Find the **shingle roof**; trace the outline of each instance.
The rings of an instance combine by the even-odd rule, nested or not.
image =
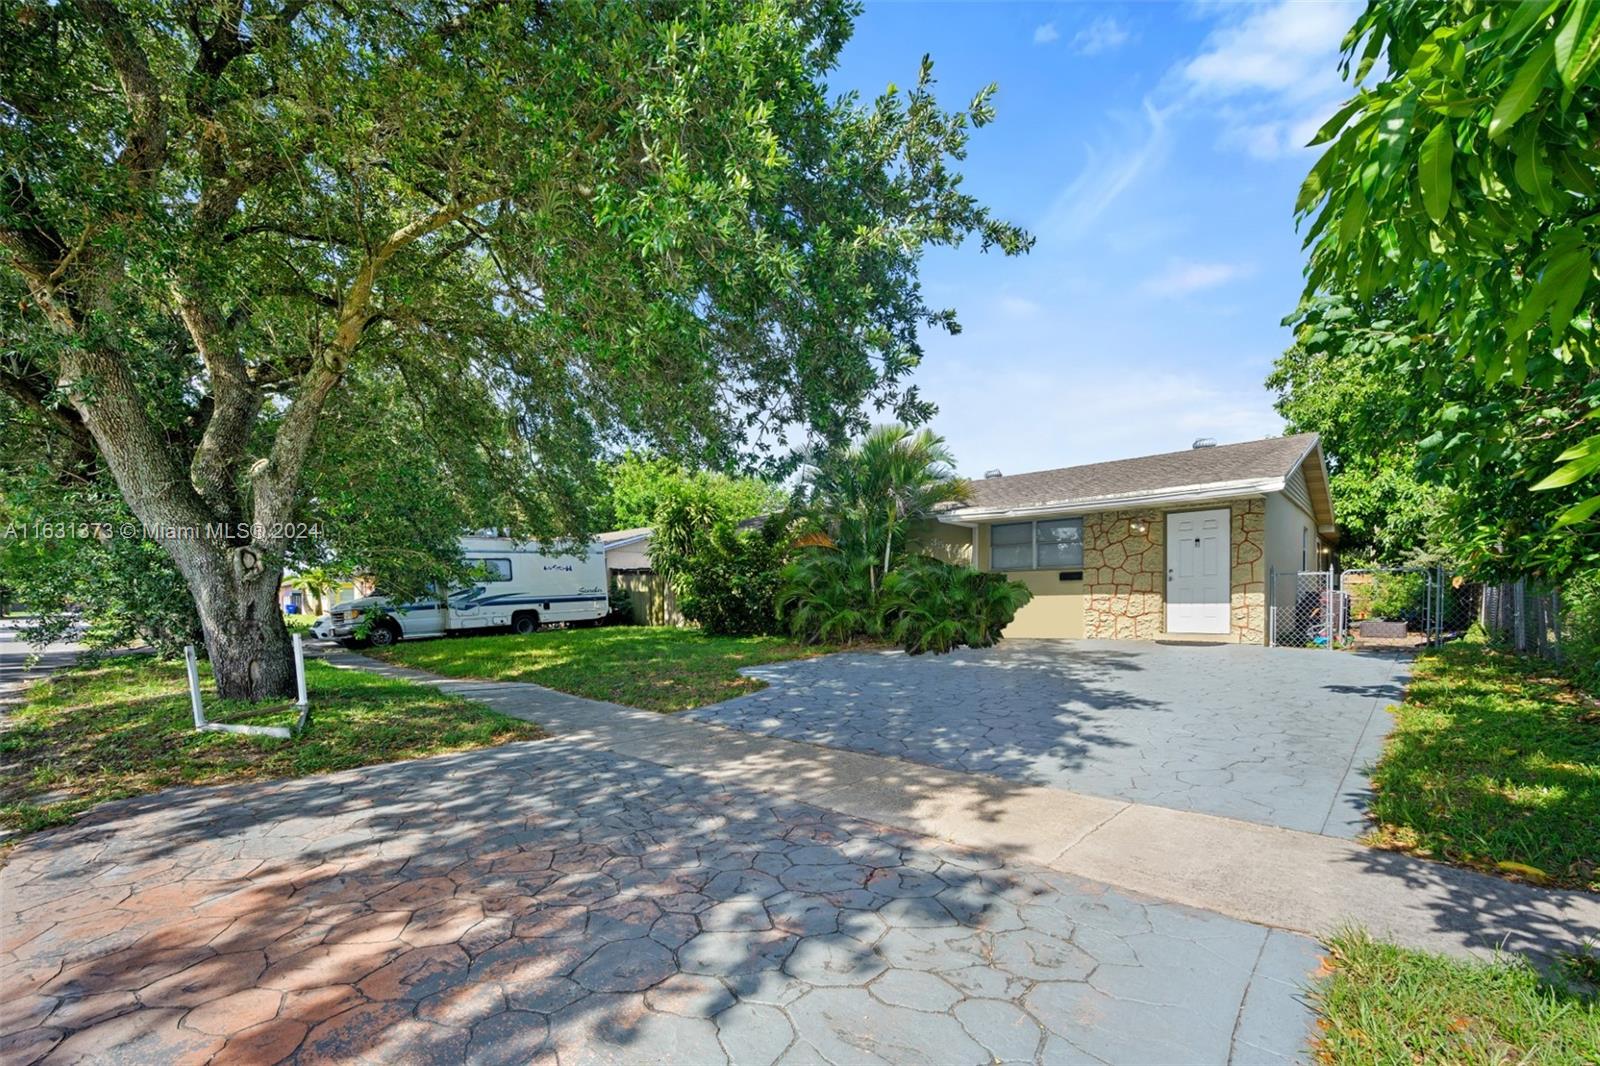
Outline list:
[[[642,538],[652,533],[652,527],[638,527],[634,528],[604,532],[595,535],[595,539],[608,546],[615,543]]]
[[[1315,432],[1289,436],[1048,470],[971,481],[971,501],[958,509],[1006,509],[1034,507],[1134,493],[1154,493],[1164,490],[1246,480],[1287,477],[1318,440]]]

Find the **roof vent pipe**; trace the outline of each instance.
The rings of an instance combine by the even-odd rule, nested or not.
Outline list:
[[[986,479],[992,479],[1002,477],[1002,471],[997,468],[985,470],[984,477]]]
[[[1217,439],[1206,437],[1195,439],[1192,445],[1192,449],[1196,449],[1213,448],[1217,446]]]

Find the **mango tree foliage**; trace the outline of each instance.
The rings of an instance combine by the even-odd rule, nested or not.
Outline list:
[[[953,113],[937,105],[926,61],[909,91],[833,99],[825,86],[857,9],[843,0],[709,0],[700,4],[418,0],[371,4],[29,0],[11,7],[0,48],[0,313],[7,340],[0,385],[29,424],[62,437],[75,460],[104,465],[135,518],[149,528],[230,532],[161,541],[194,599],[222,695],[257,699],[293,691],[287,639],[274,597],[325,421],[357,372],[392,378],[425,368],[439,381],[459,383],[459,403],[494,405],[503,434],[480,442],[484,464],[533,477],[530,499],[552,501],[591,474],[606,447],[628,441],[723,464],[770,454],[787,436],[842,441],[878,407],[914,421],[930,411],[905,378],[921,356],[919,330],[957,327],[952,312],[926,305],[916,277],[921,250],[971,237],[1014,254],[1030,242],[960,189],[969,132],[993,118],[989,89]],[[513,515],[523,535],[570,532],[574,510],[553,505]],[[456,430],[448,414],[425,430]]]
[[[1578,483],[1589,486],[1578,501],[1562,507],[1560,520],[1570,526],[1595,522],[1600,506],[1594,487],[1600,464],[1600,387],[1597,381],[1596,246],[1600,239],[1600,1],[1570,0],[1497,3],[1480,0],[1373,0],[1346,36],[1344,69],[1358,89],[1312,142],[1328,145],[1304,184],[1296,209],[1308,224],[1308,292],[1340,293],[1362,301],[1391,286],[1405,293],[1418,344],[1435,345],[1498,395],[1502,385],[1556,397],[1560,403],[1516,420],[1515,432],[1537,442],[1559,441],[1543,467],[1518,468],[1514,490],[1556,491]],[[1501,466],[1495,456],[1481,456],[1473,427],[1490,419],[1490,408],[1468,410],[1442,395],[1435,399],[1442,451],[1465,465]],[[1435,359],[1420,368],[1424,389],[1444,390],[1452,368]]]
[[[1424,480],[1416,433],[1417,406],[1393,382],[1407,380],[1407,375],[1384,357],[1390,352],[1390,337],[1374,332],[1371,320],[1382,321],[1382,311],[1370,307],[1368,316],[1338,300],[1319,300],[1307,305],[1291,322],[1299,326],[1296,343],[1277,360],[1265,384],[1279,396],[1275,404],[1288,433],[1318,432],[1330,467],[1330,489],[1340,529],[1340,556],[1347,564],[1405,565],[1441,555],[1443,533],[1436,528],[1445,489]],[[1382,293],[1379,300],[1393,311],[1398,301]]]
[[[1296,328],[1296,343],[1278,362],[1267,384],[1279,392],[1278,408],[1292,429],[1322,432],[1330,460],[1337,513],[1354,549],[1386,563],[1442,560],[1485,578],[1532,576],[1554,580],[1600,565],[1600,528],[1560,524],[1559,515],[1581,499],[1582,485],[1566,485],[1541,494],[1527,487],[1554,463],[1566,445],[1547,428],[1585,400],[1582,385],[1567,379],[1518,385],[1507,376],[1487,382],[1446,343],[1409,317],[1409,294],[1385,290],[1366,302],[1340,296],[1308,300],[1290,321]]]

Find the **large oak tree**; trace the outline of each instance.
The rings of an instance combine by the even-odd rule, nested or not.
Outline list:
[[[194,597],[221,694],[260,699],[292,690],[287,640],[274,598],[320,430],[354,374],[375,382],[459,382],[462,430],[482,463],[533,482],[546,506],[521,525],[561,527],[561,489],[621,441],[723,462],[772,450],[796,435],[842,441],[878,407],[914,421],[928,410],[904,378],[920,357],[919,329],[956,326],[952,313],[926,306],[916,278],[921,249],[970,237],[1015,254],[1029,242],[962,191],[957,170],[971,128],[990,120],[989,90],[953,114],[936,106],[926,63],[914,88],[870,102],[828,96],[824,81],[849,33],[855,7],[834,0],[676,3],[397,0],[382,4],[34,0],[9,6],[0,40],[0,286],[4,287],[3,409],[57,435],[74,464],[104,466],[136,518],[152,531],[228,528],[227,534],[160,539]],[[493,436],[472,438],[485,404],[495,408]]]

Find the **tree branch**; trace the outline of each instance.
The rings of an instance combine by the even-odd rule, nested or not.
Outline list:
[[[269,529],[290,521],[302,470],[326,401],[343,377],[348,362],[368,326],[378,315],[373,303],[375,286],[383,266],[400,251],[426,236],[450,226],[472,210],[501,198],[498,191],[446,204],[394,230],[372,249],[341,299],[331,340],[315,359],[283,417],[268,457],[257,462],[251,471],[254,522]]]
[[[139,44],[128,17],[110,0],[78,0],[78,6],[89,21],[99,26],[108,56],[130,110],[131,126],[124,146],[118,155],[118,164],[128,171],[131,186],[140,189],[147,187],[165,162],[168,131],[166,105],[145,53]]]

